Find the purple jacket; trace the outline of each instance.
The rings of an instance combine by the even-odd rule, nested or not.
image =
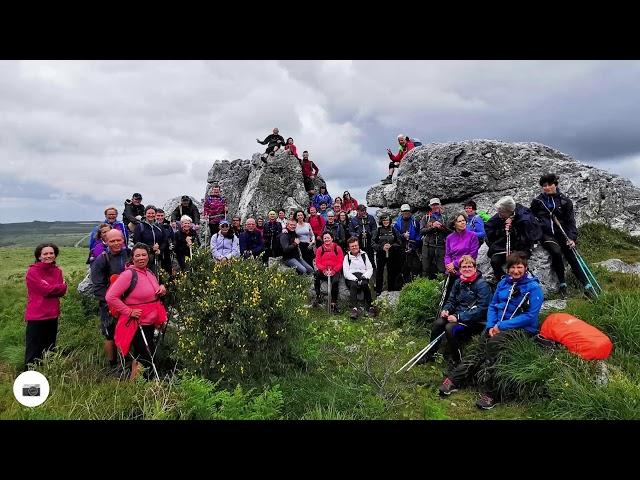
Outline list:
[[[445,259],[444,260],[446,265],[453,262],[455,268],[459,268],[459,260],[464,255],[469,255],[475,259],[477,258],[479,246],[478,238],[475,233],[465,229],[461,232],[454,232],[448,235],[446,239]]]

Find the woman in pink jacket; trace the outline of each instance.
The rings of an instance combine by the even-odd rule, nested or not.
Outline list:
[[[149,260],[149,248],[146,244],[138,243],[132,249],[132,257],[133,265],[121,273],[107,291],[105,298],[110,310],[117,314],[118,319],[115,332],[115,343],[124,357],[128,354],[131,347],[133,359],[131,370],[131,379],[135,379],[139,370],[139,361],[146,367],[153,366],[152,354],[155,350],[154,343],[154,328],[160,328],[167,320],[167,314],[159,298],[167,293],[164,285],[160,285],[152,271],[147,268]],[[130,289],[135,277],[135,286]]]
[[[59,253],[59,248],[53,243],[44,243],[37,246],[34,253],[36,262],[29,267],[26,274],[27,300],[25,314],[26,326],[25,369],[30,364],[39,362],[46,351],[51,350],[55,347],[60,311],[60,297],[64,296],[67,290],[67,285],[64,281],[62,270],[56,265],[55,261]]]

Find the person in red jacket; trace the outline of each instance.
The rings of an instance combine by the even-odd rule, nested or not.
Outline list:
[[[321,235],[326,223],[325,219],[317,212],[317,208],[313,205],[310,205],[308,210],[309,212],[309,216],[308,223],[310,224],[316,240],[316,247],[320,247],[322,243],[322,239]]]
[[[309,159],[309,155],[308,151],[303,151],[303,157],[300,163],[301,168],[303,177],[304,186],[310,198],[315,195],[314,179],[319,174],[319,170],[315,163]]]
[[[285,151],[288,151],[290,155],[294,156],[300,163],[301,159],[297,156],[297,148],[294,143],[294,141],[292,137],[288,137],[290,138],[287,138],[285,148],[284,146]]]
[[[343,251],[333,240],[333,235],[327,231],[322,236],[323,241],[322,246],[316,250],[316,270],[314,274],[315,279],[314,283],[316,295],[314,306],[321,304],[320,286],[322,281],[328,281],[328,277],[331,277],[331,310],[333,314],[338,314],[337,305],[340,274],[344,257]]]
[[[391,161],[389,164],[389,173],[386,178],[382,179],[382,184],[387,184],[391,183],[394,169],[399,167],[400,163],[409,151],[414,148],[414,143],[407,138],[404,134],[398,134],[398,142],[400,146],[398,153],[394,155],[389,148],[387,151],[388,155]]]
[[[26,273],[27,301],[25,313],[26,329],[25,354],[25,369],[31,364],[39,362],[46,351],[51,350],[55,347],[60,311],[60,298],[66,294],[67,286],[63,278],[63,272],[55,263],[60,250],[54,243],[44,243],[37,246],[34,253],[36,262],[29,267]]]

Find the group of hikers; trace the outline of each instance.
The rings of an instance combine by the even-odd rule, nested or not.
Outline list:
[[[444,286],[438,316],[431,326],[431,341],[446,340],[447,371],[439,393],[447,396],[470,381],[480,368],[491,366],[515,331],[535,336],[543,297],[538,279],[526,269],[534,244],[539,243],[549,251],[561,294],[566,294],[564,257],[590,297],[594,290],[572,253],[577,237],[572,201],[558,189],[558,177],[550,172],[539,179],[542,191],[527,208],[506,195],[495,203],[497,213],[484,222],[473,199],[465,202],[460,211],[448,216],[438,198],[430,198],[428,210],[420,220],[412,214],[410,205],[404,203],[396,220],[383,213],[378,221],[347,192],[333,199],[324,184],[317,194],[305,183],[310,198],[308,207],[287,214],[284,209],[270,210],[265,217],[247,218],[243,226],[239,215],[227,220],[229,207],[219,185],[213,183],[203,203],[202,218],[207,227],[200,233],[200,212],[189,196],[182,196],[180,204],[166,217],[163,209],[142,205],[142,196],[137,192],[126,202],[121,222],[116,207],[105,208],[105,220],[94,228],[90,238],[88,259],[93,295],[98,299],[105,354],[114,371],[118,369],[118,351],[131,359],[131,379],[136,377],[141,362],[146,372],[156,371],[152,360],[156,346],[154,330],[163,330],[168,316],[160,298],[168,293],[159,276],[161,268],[171,276],[179,270],[188,272],[187,261],[203,238],[215,262],[254,257],[268,263],[270,258],[280,258],[283,265],[295,269],[299,275],[314,275],[315,306],[322,304],[321,283],[329,282],[330,312],[338,313],[338,287],[342,276],[350,296],[350,318],[354,320],[364,313],[375,317],[369,281],[375,276],[374,292],[379,296],[385,288],[393,292],[418,276],[443,279]],[[61,271],[55,264],[59,247],[46,242],[35,249],[36,262],[27,271],[28,302],[25,317],[27,324],[25,365],[38,361],[55,343],[59,313],[59,298],[67,292]],[[492,408],[499,398],[491,373],[479,383],[483,394],[476,404],[481,408]],[[494,279],[490,284],[476,267],[478,249],[486,241]],[[463,344],[473,335],[482,334],[482,355],[468,359],[463,354]],[[276,130],[265,141],[268,157],[284,144],[298,158],[292,140],[285,142]],[[400,135],[401,158],[392,157],[389,180],[396,164],[414,145],[406,136]],[[434,359],[435,347],[419,361],[425,363]],[[362,293],[364,306],[359,306],[358,294]]]

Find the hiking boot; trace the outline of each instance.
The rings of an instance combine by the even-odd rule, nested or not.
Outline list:
[[[359,315],[359,311],[357,307],[355,307],[351,309],[350,318],[353,320],[357,319]]]
[[[264,164],[267,164],[267,160],[265,156],[261,155],[260,159],[261,159]]]
[[[476,402],[476,406],[481,409],[486,410],[492,409],[494,406],[498,404],[498,402],[493,398],[486,394],[481,394],[480,399]]]
[[[377,310],[374,306],[370,306],[372,307],[369,307],[368,312],[369,317],[376,317],[377,315]]]
[[[439,392],[440,396],[448,396],[452,393],[458,391],[458,389],[452,381],[447,377],[446,377],[443,382],[441,386],[439,388]]]
[[[382,185],[383,184],[388,184],[392,183],[392,175],[390,175],[381,180]]]
[[[558,292],[560,296],[564,299],[568,298],[567,297],[567,284],[565,283],[560,283],[559,286]]]

